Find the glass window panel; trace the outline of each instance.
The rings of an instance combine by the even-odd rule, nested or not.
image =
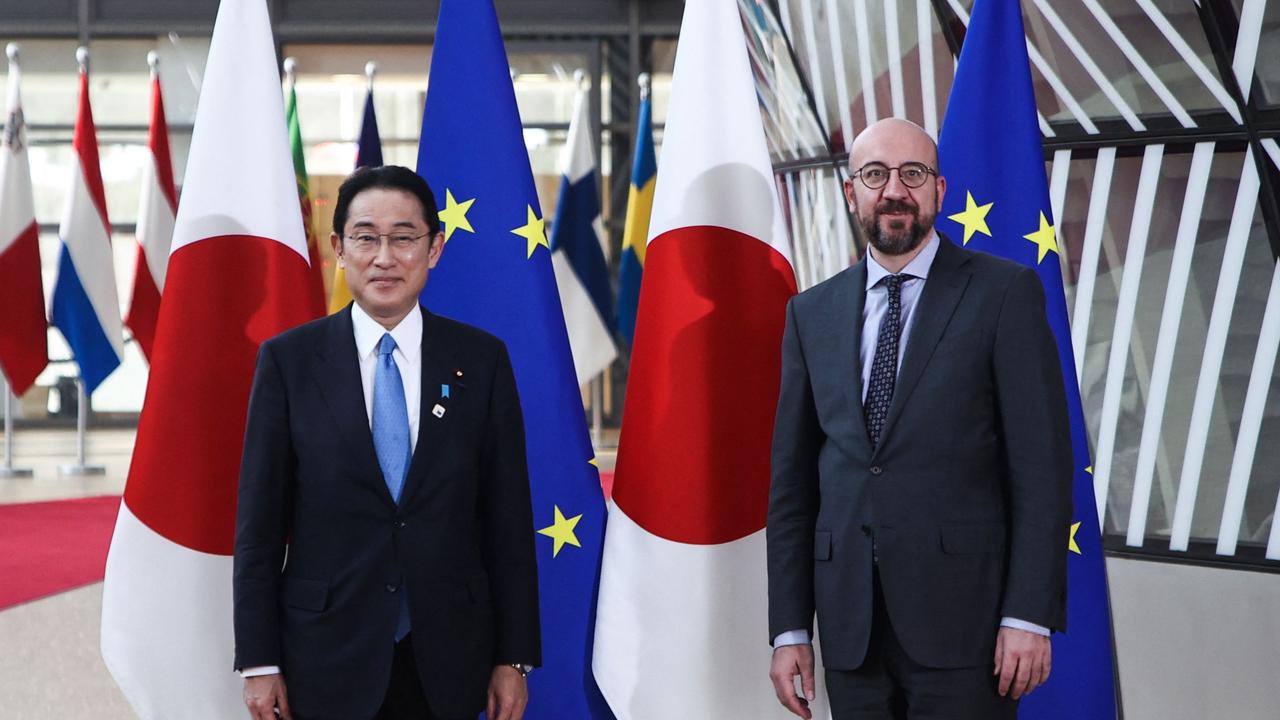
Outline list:
[[[742,0],[741,5],[750,58],[756,77],[756,86],[762,106],[761,114],[772,157],[776,162],[828,154],[828,146],[813,114],[794,65],[778,20],[762,0]]]
[[[1124,23],[1120,25],[1180,102],[1190,110],[1218,110],[1222,107],[1201,81],[1162,36],[1160,43],[1146,43],[1145,38],[1154,37],[1158,30],[1139,30],[1141,18],[1135,22],[1135,30],[1129,31]],[[1152,0],[1155,6],[1216,80],[1221,84],[1221,77],[1218,66],[1210,48],[1196,6],[1181,0]],[[1117,0],[1108,0],[1103,4],[1110,9],[1119,4]]]
[[[1130,338],[1110,472],[1108,515],[1108,531],[1123,533],[1127,530],[1137,460],[1145,417],[1155,351],[1180,215],[1190,164],[1190,153],[1165,153],[1162,164],[1142,265],[1132,334]],[[1172,462],[1165,447],[1160,447],[1153,493],[1172,501],[1167,491],[1176,486],[1176,477],[1170,476],[1169,469]],[[1133,268],[1117,267],[1114,271],[1099,275],[1098,282],[1108,284],[1107,298],[1117,293],[1122,272]],[[1113,338],[1109,333],[1105,338],[1094,337],[1105,351],[1092,356],[1100,364],[1090,370],[1106,369]],[[1128,230],[1115,248],[1122,264],[1128,249]],[[1114,307],[1094,307],[1094,320],[1100,320],[1098,312],[1115,313]],[[1092,389],[1100,393],[1106,381],[1102,376]],[[1112,254],[1104,251],[1103,262],[1113,262]],[[1168,522],[1161,521],[1155,525],[1164,528]],[[1099,411],[1096,425],[1102,424]],[[1158,499],[1152,506],[1162,506]],[[1133,212],[1131,205],[1123,211]],[[1140,166],[1141,158],[1133,158]]]
[[[1101,237],[1088,332],[1084,350],[1084,361],[1080,379],[1080,389],[1091,447],[1097,447],[1108,360],[1128,239],[1142,158],[1139,154],[1135,156],[1117,157],[1107,195],[1107,207]],[[1070,229],[1078,228],[1078,232],[1071,232],[1067,235],[1068,255],[1077,266],[1084,254],[1083,240],[1088,229],[1086,221],[1093,191],[1095,161],[1080,162],[1079,171],[1073,166],[1072,176],[1082,173],[1078,183],[1069,183],[1064,224]],[[1108,510],[1108,523],[1116,514],[1113,508]]]
[[[1210,429],[1192,523],[1191,540],[1217,541],[1228,481],[1242,417],[1243,407],[1275,261],[1270,249],[1260,207],[1255,212],[1237,290],[1211,418]],[[1271,502],[1254,507],[1246,505],[1245,516],[1253,521],[1242,523],[1242,534],[1248,537],[1274,509],[1275,492],[1271,492]],[[1275,476],[1273,472],[1268,486],[1275,488]],[[1257,544],[1266,545],[1265,534]]]
[[[1254,458],[1241,526],[1239,545],[1265,548],[1275,519],[1274,514],[1277,496],[1280,492],[1280,411],[1280,369],[1273,367]]]
[[[1173,123],[1170,109],[1124,53],[1104,25],[1099,22],[1081,0],[1061,0],[1050,7],[1105,76],[1106,80],[1137,115],[1165,116]],[[1218,107],[1216,101],[1147,16],[1132,0],[1099,0],[1106,14],[1128,39],[1144,38],[1137,48],[1142,58],[1152,69],[1163,68],[1170,80],[1178,84],[1177,100],[1184,108],[1199,109]],[[1040,49],[1053,48],[1060,66],[1071,66],[1079,62],[1070,47],[1044,16],[1037,3],[1027,3],[1028,28],[1035,28],[1034,36]],[[1097,82],[1085,75],[1080,86],[1069,85],[1073,90],[1080,87],[1082,96],[1094,98],[1099,86]],[[1186,7],[1184,13],[1196,14],[1194,7]],[[1104,96],[1099,102],[1110,104]]]
[[[1255,67],[1255,73],[1262,92],[1260,101],[1265,107],[1274,108],[1280,105],[1280,3],[1274,0],[1265,6],[1263,26],[1260,34],[1258,55]]]
[[[836,274],[857,261],[852,232],[841,189],[844,173],[829,166],[788,173],[778,178],[777,189],[791,237],[792,262],[800,291],[806,289]]]

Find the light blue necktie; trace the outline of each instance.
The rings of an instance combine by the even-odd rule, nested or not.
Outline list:
[[[385,481],[393,499],[399,503],[411,454],[409,426],[403,381],[392,353],[397,346],[393,337],[388,333],[383,335],[378,346],[378,360],[375,372],[374,387],[372,433],[376,452]]]
[[[374,385],[372,432],[375,449],[384,478],[393,500],[399,504],[411,455],[410,433],[403,380],[392,354],[397,345],[394,338],[386,332],[378,344],[378,360],[375,372]],[[395,638],[398,643],[408,634],[410,627],[407,593],[402,584],[400,588],[400,606]]]

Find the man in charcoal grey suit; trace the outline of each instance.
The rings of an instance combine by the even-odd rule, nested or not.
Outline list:
[[[781,704],[806,719],[814,690],[811,640],[816,612],[829,698],[835,720],[895,718],[999,719],[1016,717],[1018,699],[1044,682],[1051,668],[1050,632],[1065,630],[1066,551],[1070,509],[1071,455],[1065,395],[1054,339],[1045,317],[1043,288],[1035,272],[1011,262],[958,247],[932,228],[947,185],[937,170],[937,145],[921,128],[894,118],[871,125],[853,143],[845,193],[869,252],[857,265],[794,298],[788,306],[774,444],[768,527],[769,631],[775,650],[770,674]],[[801,696],[794,690],[794,676],[801,676]]]

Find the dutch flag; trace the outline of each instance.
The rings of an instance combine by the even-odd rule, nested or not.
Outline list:
[[[73,142],[75,160],[72,164],[71,180],[59,232],[62,243],[52,299],[52,322],[63,334],[78,364],[86,395],[90,395],[121,362],[123,355],[122,325],[113,265],[109,222],[100,170],[95,129],[89,100],[87,50],[81,47],[76,53],[80,64],[80,87],[79,106]]]

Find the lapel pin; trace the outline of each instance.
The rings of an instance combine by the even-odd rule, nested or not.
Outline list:
[[[463,377],[463,371],[459,369],[455,371],[455,375],[460,378]]]
[[[442,418],[446,412],[444,407],[440,404],[436,404],[432,410],[432,414],[437,418]]]
[[[450,385],[446,384],[441,384],[441,395],[443,399],[448,399],[450,396]]]

